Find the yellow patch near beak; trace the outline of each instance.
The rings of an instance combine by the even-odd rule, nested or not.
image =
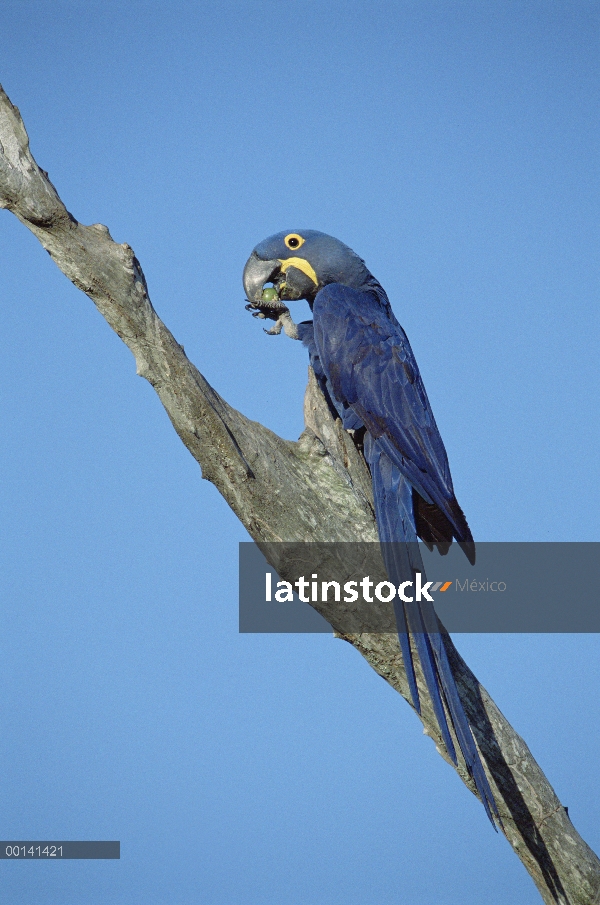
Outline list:
[[[281,266],[281,271],[285,274],[289,267],[294,267],[302,272],[309,277],[316,286],[318,286],[318,278],[312,266],[304,259],[297,257],[291,257],[287,259],[279,259]]]

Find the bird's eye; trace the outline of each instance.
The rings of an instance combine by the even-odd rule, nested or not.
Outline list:
[[[286,246],[291,249],[296,249],[303,245],[305,240],[301,236],[297,234],[290,234],[285,237],[284,241]]]

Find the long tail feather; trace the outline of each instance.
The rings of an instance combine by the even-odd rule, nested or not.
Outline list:
[[[448,722],[448,717],[466,765],[492,825],[501,824],[499,813],[459,695],[433,605],[426,601],[406,603],[396,600],[395,609],[399,640],[412,700],[419,715],[421,710],[410,639],[412,637],[439,728],[448,753],[456,765],[457,757]],[[376,441],[365,444],[365,453],[371,467],[377,522],[384,561],[390,580],[398,585],[401,581],[414,580],[415,572],[421,572],[424,580],[424,569],[418,546],[413,510],[412,489],[399,471],[377,447]]]
[[[411,650],[406,616],[402,602],[396,598],[394,602],[394,609],[401,651],[413,704],[418,714],[421,715],[421,709],[419,696]]]
[[[468,770],[472,776],[489,819],[495,827],[494,816],[501,824],[500,817],[494,797],[486,775],[461,701],[448,658],[442,635],[437,633],[429,635],[436,660],[438,674],[451,717],[456,736]]]

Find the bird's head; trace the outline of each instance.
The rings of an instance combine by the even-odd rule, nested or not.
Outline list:
[[[251,305],[258,306],[270,298],[285,301],[307,299],[311,304],[320,288],[332,283],[339,283],[358,289],[362,288],[371,276],[364,263],[350,248],[331,236],[314,230],[281,231],[264,240],[255,247],[244,268],[243,281],[245,292]],[[273,283],[272,288],[264,290],[267,283]]]

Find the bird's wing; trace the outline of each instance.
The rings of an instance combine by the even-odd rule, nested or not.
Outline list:
[[[472,541],[465,518],[456,501],[447,457],[408,338],[400,326],[389,315],[374,292],[358,291],[340,284],[330,284],[318,292],[314,305],[314,336],[320,359],[336,398],[353,409],[382,449],[426,502],[435,504],[450,522],[459,541]]]
[[[350,406],[368,429],[364,453],[371,466],[377,523],[388,576],[396,583],[424,570],[416,542],[415,520],[416,514],[409,484],[429,503],[439,507],[450,522],[468,556],[473,542],[465,519],[455,498],[446,453],[407,337],[375,293],[359,291],[333,283],[318,293],[314,305],[314,342],[323,371],[338,403]],[[449,757],[457,764],[457,757],[447,719],[445,705],[463,757],[492,824],[501,819],[458,692],[433,605],[425,601],[396,602],[394,606],[400,644],[413,704],[420,714],[420,703],[410,639],[411,635]]]

